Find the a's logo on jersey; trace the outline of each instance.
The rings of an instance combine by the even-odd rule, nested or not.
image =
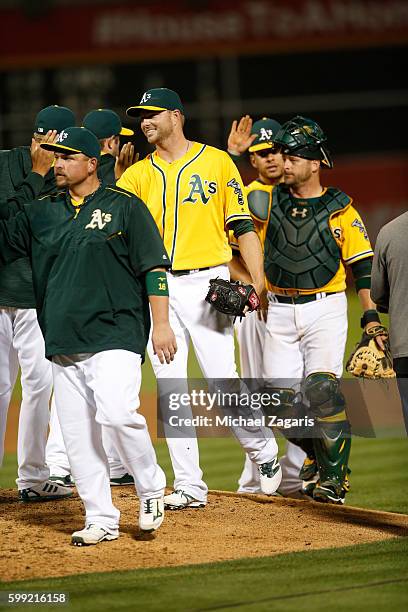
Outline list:
[[[91,220],[85,227],[85,229],[104,229],[105,225],[111,221],[112,217],[111,213],[104,213],[99,209],[95,209],[92,214]]]
[[[291,216],[295,218],[299,216],[300,217],[303,219],[307,217],[308,211],[308,209],[306,208],[302,208],[302,209],[295,207],[293,207],[291,212]]]
[[[342,230],[340,227],[336,227],[332,229],[332,232],[335,239],[340,240],[342,235]]]
[[[142,97],[140,101],[140,104],[144,104],[145,103],[151,98],[151,94],[146,92],[145,92]]]
[[[67,138],[68,137],[68,133],[64,131],[61,131],[58,135],[56,141],[57,142],[61,142]]]
[[[369,240],[367,232],[365,227],[361,221],[357,218],[351,223],[352,227],[357,227],[367,241]]]
[[[272,135],[273,133],[271,129],[267,129],[262,127],[260,129],[259,136],[259,140],[261,141],[265,141],[270,142],[272,138]]]
[[[200,197],[203,204],[207,204],[211,196],[217,192],[217,183],[214,181],[203,180],[198,174],[193,174],[190,179],[189,183],[190,187],[190,193],[181,203],[196,203],[198,195]]]
[[[242,206],[244,202],[242,190],[240,185],[237,180],[234,178],[227,183],[227,186],[231,187],[234,189],[234,193],[238,196],[238,204]]]

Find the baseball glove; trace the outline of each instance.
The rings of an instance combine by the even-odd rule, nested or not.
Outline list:
[[[253,286],[249,284],[245,285],[238,281],[232,282],[218,278],[210,279],[210,287],[205,299],[209,303],[217,310],[222,313],[236,317],[244,317],[247,310],[251,311],[258,310],[260,303],[259,298]]]
[[[392,359],[389,347],[387,329],[381,325],[376,325],[363,332],[362,338],[355,348],[346,365],[346,370],[356,377],[362,377],[370,379],[391,378],[396,376],[392,366]],[[379,335],[386,336],[386,340],[384,340],[385,350],[380,349],[375,339]]]

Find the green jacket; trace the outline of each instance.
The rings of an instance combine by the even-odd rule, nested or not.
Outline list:
[[[23,257],[11,263],[0,270],[0,307],[35,308],[35,301],[32,280],[31,266],[27,257]],[[19,147],[14,149],[0,151],[0,218],[8,218],[7,199],[18,190],[25,178],[31,171],[31,157],[29,147]],[[47,193],[55,190],[55,182],[53,168],[45,177],[41,193]]]
[[[114,184],[116,181],[114,169],[115,169],[116,158],[108,153],[104,153],[106,154],[101,155],[98,165],[98,177],[106,184]]]
[[[87,197],[78,211],[74,208],[67,190],[26,203],[31,189],[33,197],[41,190],[43,178],[31,172],[25,183],[25,193],[17,194],[10,208],[21,210],[7,221],[0,221],[0,264],[6,264],[20,257],[29,255],[32,267],[38,320],[45,339],[46,356],[91,353],[113,349],[123,349],[144,355],[150,328],[149,302],[145,287],[145,272],[157,267],[170,267],[170,263],[156,225],[145,204],[137,197],[115,186],[102,185],[97,191]]]

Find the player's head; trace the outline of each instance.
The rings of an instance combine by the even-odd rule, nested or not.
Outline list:
[[[316,160],[322,163],[326,168],[333,168],[333,162],[326,144],[327,139],[323,131],[317,123],[311,119],[300,116],[296,116],[282,125],[281,129],[274,137],[275,144],[279,146],[283,155],[296,156],[308,160]]]
[[[251,164],[257,171],[260,178],[266,182],[274,183],[279,181],[283,174],[283,159],[280,151],[273,142],[273,138],[281,128],[281,124],[272,119],[265,117],[253,123],[251,131],[256,137],[249,149],[250,159]]]
[[[166,88],[156,88],[145,91],[138,105],[129,107],[126,112],[130,116],[141,116],[141,128],[149,143],[155,145],[166,140],[174,133],[182,133],[184,122],[184,108],[178,94],[173,90]]]
[[[83,119],[82,126],[93,132],[100,142],[101,151],[117,156],[119,154],[120,140],[120,135],[127,136],[131,136],[134,134],[133,130],[123,127],[119,115],[111,109],[96,109],[87,113]]]
[[[49,130],[55,130],[58,134],[67,127],[75,125],[76,121],[74,113],[67,107],[55,105],[51,105],[42,109],[37,115],[34,124],[34,139],[38,142],[42,142],[42,141]]]
[[[54,170],[56,181],[58,187],[71,187],[82,183],[92,175],[96,174],[98,162],[100,158],[100,147],[99,142],[95,135],[90,131],[83,127],[68,127],[59,134],[56,143],[46,143],[39,145],[45,149],[55,152],[55,159]]]

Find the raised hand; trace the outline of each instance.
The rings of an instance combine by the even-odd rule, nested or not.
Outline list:
[[[40,143],[32,137],[30,151],[32,163],[32,171],[39,174],[44,177],[48,173],[52,166],[54,159],[54,153],[41,148],[40,144],[51,143],[55,143],[58,135],[57,130],[49,130]]]
[[[240,119],[239,123],[235,120],[233,121],[228,139],[228,152],[235,155],[240,155],[248,149],[256,138],[256,134],[251,135],[251,131],[253,122],[251,117],[249,115],[245,115]]]
[[[139,153],[135,152],[134,145],[130,142],[126,142],[123,146],[116,160],[115,167],[115,177],[117,181],[121,177],[125,170],[138,161],[139,157]]]

